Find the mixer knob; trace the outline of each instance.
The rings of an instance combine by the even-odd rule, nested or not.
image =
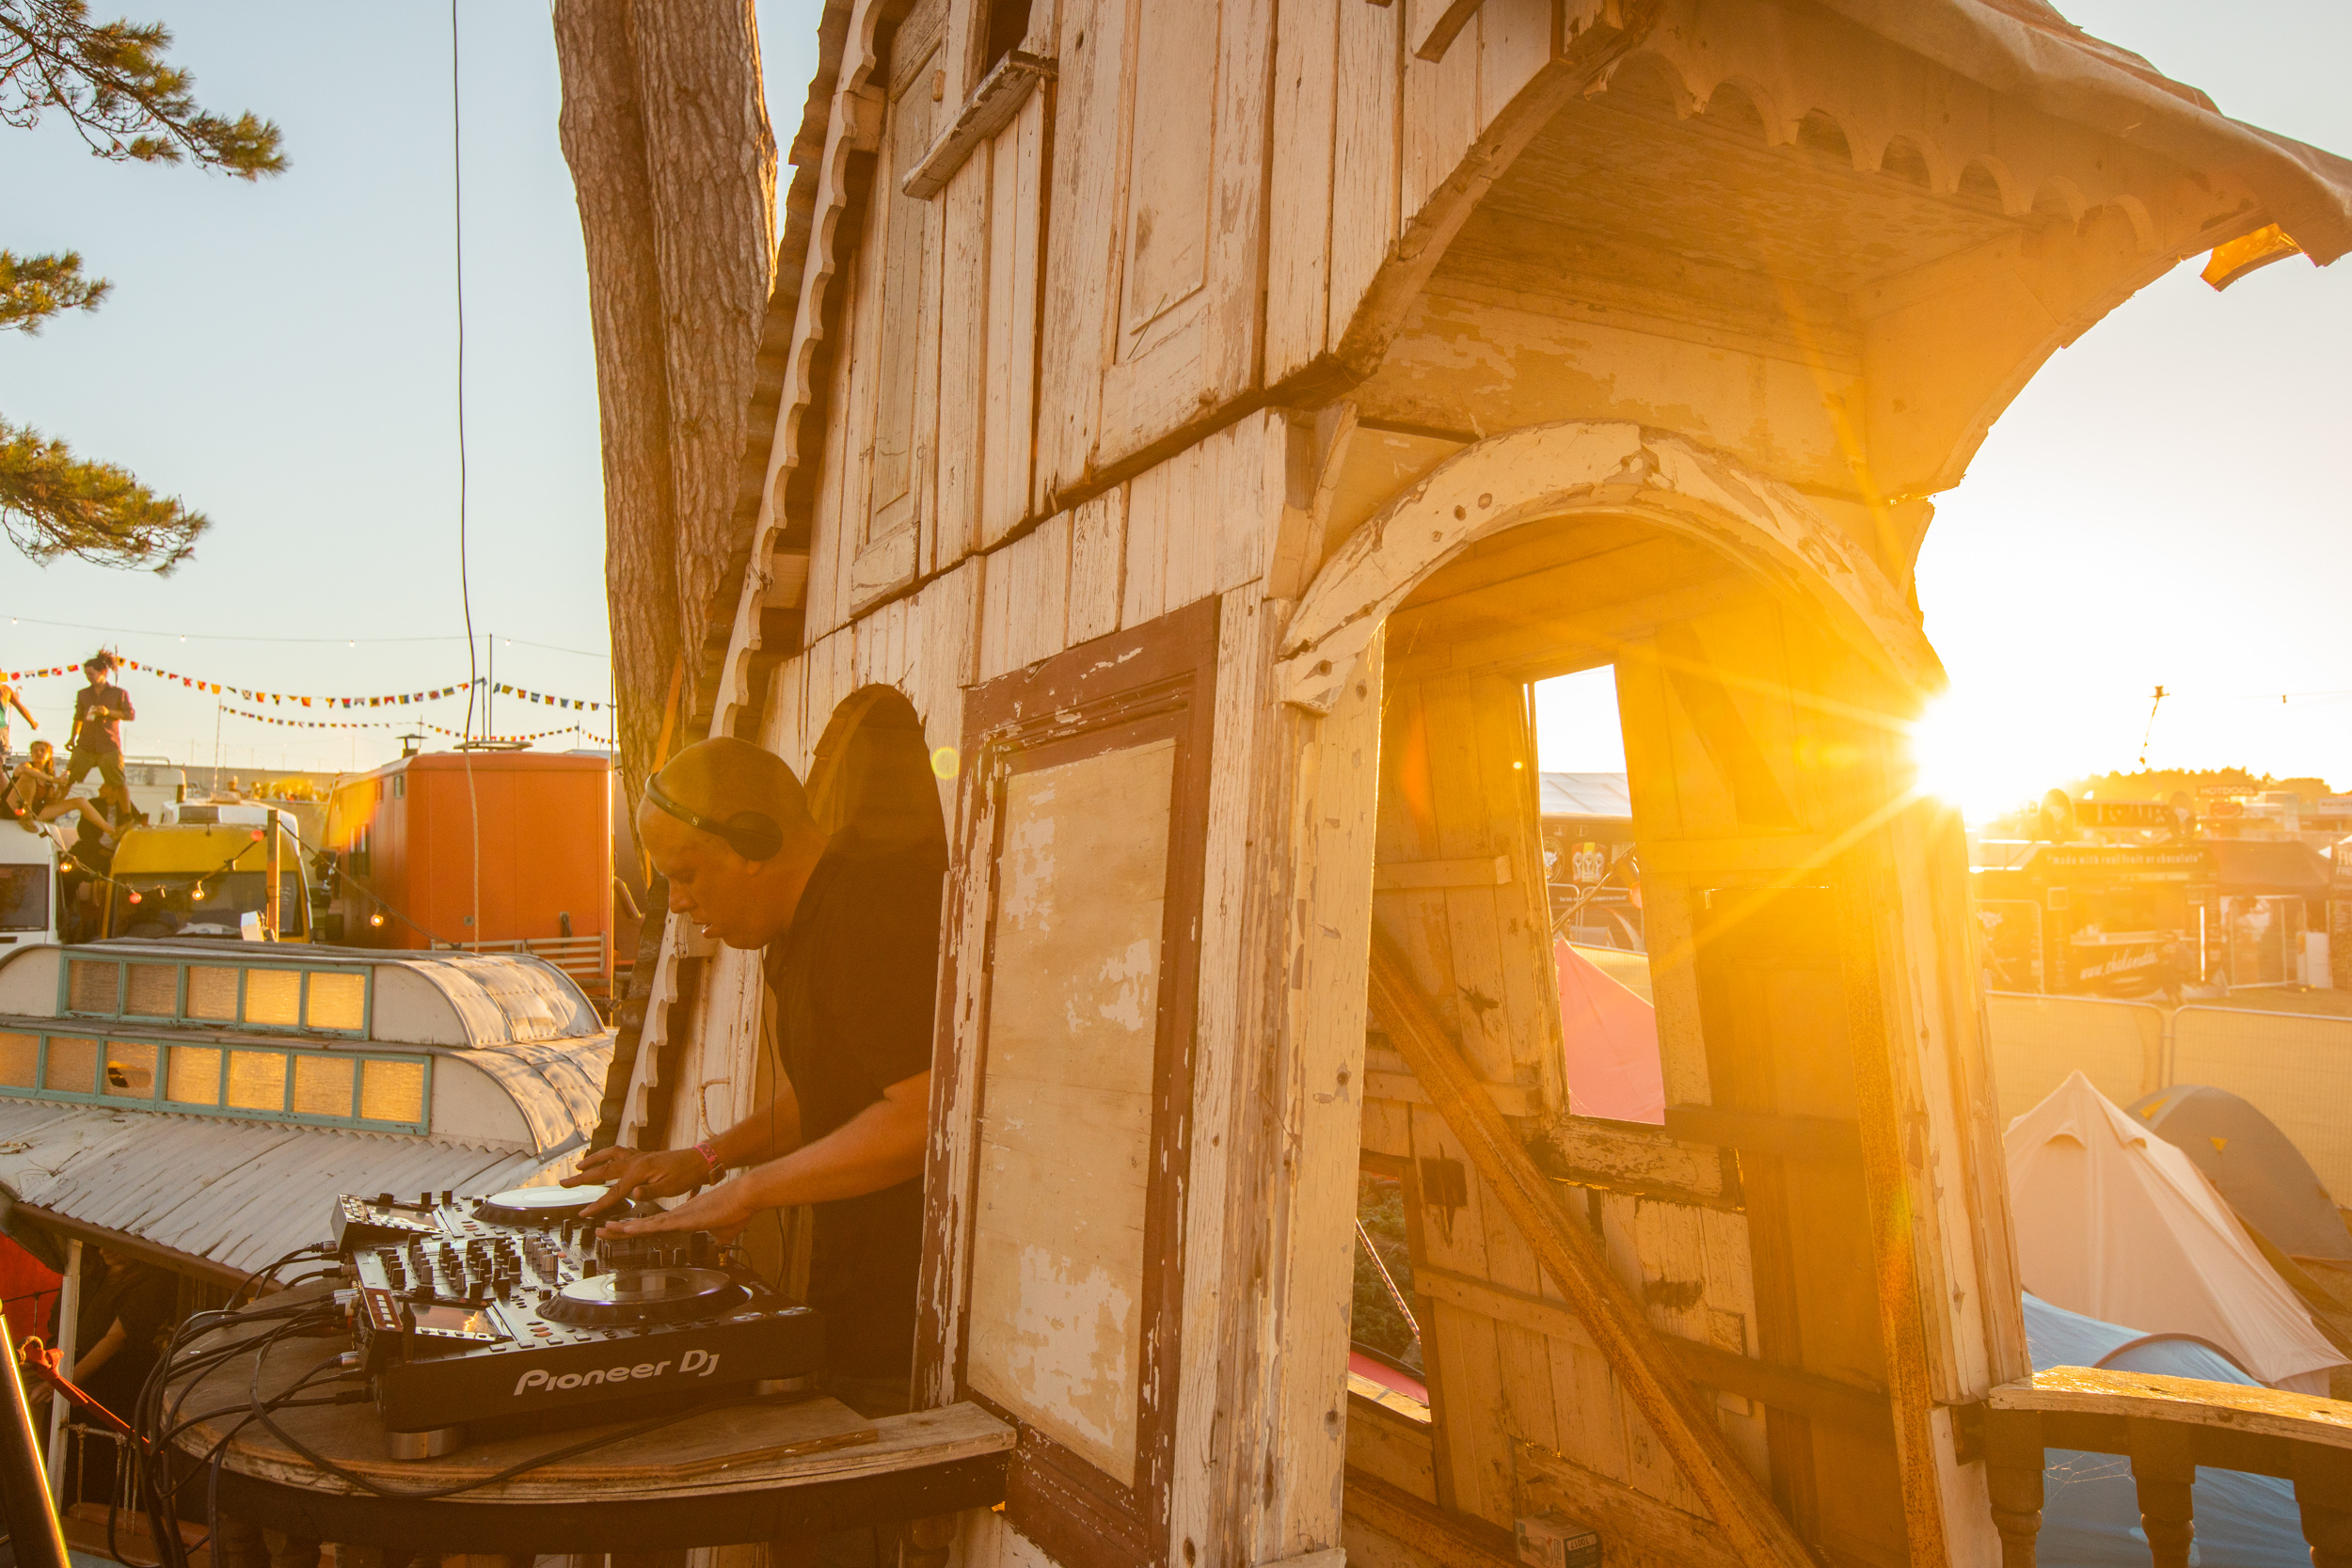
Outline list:
[[[389,1207],[393,1205],[395,1201],[394,1195],[389,1192],[381,1192],[376,1196],[375,1201],[379,1206]]]
[[[596,1277],[603,1273],[603,1263],[598,1258],[592,1256],[583,1262],[580,1272],[581,1278]]]
[[[455,1195],[453,1189],[443,1189],[440,1195],[440,1201],[443,1206],[453,1206],[455,1199]]]
[[[430,1189],[420,1193],[418,1203],[419,1208],[429,1209],[433,1207],[433,1195]]]

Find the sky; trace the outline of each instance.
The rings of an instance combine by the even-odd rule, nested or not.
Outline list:
[[[97,9],[165,22],[207,108],[254,111],[281,126],[291,170],[253,184],[195,170],[100,162],[54,117],[34,132],[0,128],[0,245],[19,254],[73,248],[116,288],[100,310],[54,319],[38,337],[0,333],[0,416],[66,440],[83,456],[119,463],[213,518],[195,558],[167,579],[60,561],[42,569],[0,544],[0,670],[76,663],[103,641],[134,659],[230,687],[307,695],[375,695],[465,685],[469,675],[459,565],[450,8],[106,0]],[[556,131],[561,93],[545,5],[460,0],[466,357],[467,533],[478,663],[503,683],[582,701],[604,701],[610,682],[596,400],[580,231]],[[404,728],[314,732],[236,718],[212,697],[133,673],[129,752],[230,767],[365,768],[397,755]],[[796,124],[814,59],[814,3],[761,5],[771,100]],[[494,722],[506,735],[587,723],[609,737],[609,717],[500,700]],[[41,735],[62,739],[79,676],[24,685]],[[462,732],[463,695],[402,713]],[[554,750],[586,742],[567,733],[540,743]]]
[[[2083,773],[2137,767],[2143,736],[2150,768],[2242,767],[2280,778],[2311,774],[2352,789],[2352,500],[2344,484],[2344,454],[2352,444],[2352,265],[2321,269],[2294,257],[2216,293],[2199,279],[2196,261],[2168,275],[2054,357],[1997,422],[1961,485],[1941,499],[1919,562],[1918,595],[1952,685],[1937,739],[1960,757],[1961,802],[1980,815]],[[2072,19],[2208,91],[2225,113],[2340,153],[2352,153],[2352,104],[2336,73],[2352,53],[2352,7],[2278,3],[2233,8],[2223,30],[2210,6],[2133,0],[2060,0]]]
[[[0,244],[19,253],[72,247],[117,287],[102,309],[0,339],[0,414],[132,469],[215,519],[195,559],[167,580],[64,562],[40,569],[0,546],[0,669],[72,662],[102,640],[137,659],[232,687],[326,696],[461,686],[469,674],[459,574],[449,8],[128,0],[132,15],[166,21],[205,105],[273,118],[284,130],[291,172],[262,183],[92,160],[62,123],[0,133],[8,189]],[[2352,531],[2333,457],[2352,417],[2352,271],[2289,260],[2215,295],[2188,265],[2150,288],[2051,361],[1994,427],[1960,488],[1943,497],[1919,562],[1919,600],[1951,678],[1945,743],[1983,808],[2081,771],[2135,764],[2155,684],[2169,691],[2147,741],[2150,764],[2322,774],[2352,786]],[[578,216],[557,138],[558,78],[544,4],[461,0],[469,558],[477,650],[495,633],[499,681],[597,701],[609,682],[595,384]],[[2352,6],[2274,0],[2233,8],[2226,29],[2192,0],[2061,0],[2073,19],[2207,90],[2229,114],[2319,145],[2352,152],[2352,105],[2336,74],[2352,51]],[[232,767],[362,768],[397,754],[396,729],[308,732],[227,715],[210,697],[134,675],[133,752]],[[761,0],[771,112],[787,140],[814,62],[815,0]],[[1617,752],[1591,695],[1541,724],[1546,767],[1602,768]],[[495,726],[512,735],[570,724],[574,714],[501,700]],[[72,681],[27,687],[44,734],[63,734]],[[464,725],[462,697],[406,711],[450,730]]]

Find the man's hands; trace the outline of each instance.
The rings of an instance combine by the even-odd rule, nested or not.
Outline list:
[[[752,1199],[749,1181],[737,1180],[720,1183],[683,1204],[649,1216],[615,1220],[600,1227],[598,1236],[630,1236],[679,1231],[707,1230],[721,1242],[731,1240],[745,1228],[760,1206]]]
[[[566,1187],[607,1182],[612,1190],[584,1212],[588,1218],[610,1212],[631,1199],[667,1197],[689,1192],[709,1180],[709,1166],[701,1154],[693,1150],[643,1151],[622,1147],[609,1147],[587,1154],[575,1175],[563,1179],[560,1184]]]

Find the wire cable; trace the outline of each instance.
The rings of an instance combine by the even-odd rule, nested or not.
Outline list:
[[[458,546],[462,604],[469,651],[469,680],[466,725],[467,748],[462,751],[468,790],[470,838],[471,911],[467,923],[476,942],[482,941],[480,878],[480,829],[478,800],[471,752],[476,697],[482,687],[471,615],[468,531],[468,480],[465,390],[465,309],[463,275],[462,106],[458,0],[451,0],[453,259],[455,322],[455,401],[458,473]]]
[[[35,617],[11,615],[10,622],[66,629],[87,630],[120,635],[262,643],[315,645],[401,644],[456,641],[463,633],[393,637],[278,637],[241,634],[167,631],[147,626],[126,626],[54,621]],[[610,662],[611,653],[577,649],[515,637],[501,637],[501,641]]]

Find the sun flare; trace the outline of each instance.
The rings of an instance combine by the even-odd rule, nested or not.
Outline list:
[[[1931,702],[1909,728],[1909,748],[1917,790],[1956,808],[1971,822],[1986,820],[2035,797],[2051,783],[2038,758],[2019,747],[2018,727],[2011,717],[1947,691]]]

